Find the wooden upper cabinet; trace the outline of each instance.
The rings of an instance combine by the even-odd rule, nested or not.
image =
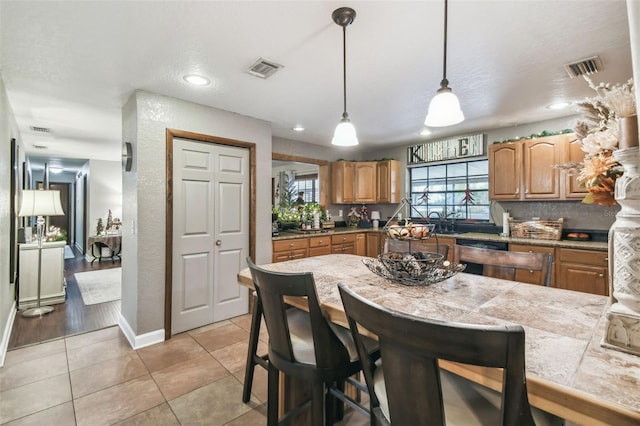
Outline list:
[[[377,203],[400,203],[400,162],[396,160],[386,160],[377,162]]]
[[[488,153],[489,157],[489,165],[490,199],[495,200],[515,200],[520,199],[520,195],[522,160],[522,143],[516,142],[506,143],[489,145]]]
[[[396,160],[386,160],[384,161],[356,162],[342,161],[331,163],[331,203],[336,204],[365,203],[400,203],[400,162]]]
[[[331,195],[332,193],[331,200],[333,204],[346,204],[355,202],[354,197],[354,162],[345,161],[331,162]]]
[[[571,176],[561,172],[561,181],[564,186],[562,188],[565,199],[582,199],[588,192],[583,183],[577,181],[577,176]],[[581,148],[581,142],[576,138],[575,134],[566,134],[566,139],[564,157],[563,163],[573,161],[578,162],[582,162],[586,154]]]
[[[359,203],[375,203],[376,201],[377,183],[377,166],[376,162],[356,162],[354,166],[354,202]]]
[[[574,177],[567,177],[558,169],[553,167],[573,160],[581,161],[584,156],[580,149],[579,144],[572,143],[575,137],[572,133],[531,139],[524,141],[495,144],[489,145],[489,194],[491,200],[560,200],[582,198],[585,193]]]
[[[564,150],[562,143],[565,140],[555,137],[550,137],[546,138],[538,138],[527,140],[523,143],[523,158],[524,162],[523,175],[524,192],[523,199],[560,199],[560,189],[559,170],[554,168],[554,166],[562,163]]]

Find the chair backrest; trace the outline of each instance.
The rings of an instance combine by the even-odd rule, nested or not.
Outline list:
[[[274,351],[287,362],[292,363],[297,362],[293,350],[287,312],[290,305],[286,303],[285,298],[290,297],[305,298],[307,302],[315,356],[315,365],[319,368],[332,368],[349,363],[349,354],[338,338],[331,329],[319,305],[313,276],[312,272],[300,273],[279,273],[266,270],[255,265],[250,258],[246,258],[263,311],[263,314],[269,335],[269,341],[270,351]],[[270,362],[278,362],[270,355]]]
[[[391,238],[387,238],[386,240],[384,252],[417,252],[415,251],[438,253],[442,255],[446,261],[449,251],[449,246],[445,244],[440,244],[426,243],[419,240],[400,240]]]
[[[460,263],[474,263],[483,265],[483,275],[510,280],[515,280],[515,275],[516,269],[521,269],[539,272],[539,280],[537,284],[550,286],[553,256],[546,253],[522,252],[495,250],[475,247],[455,245],[454,250],[454,261]]]
[[[517,426],[534,425],[527,395],[525,376],[525,331],[520,325],[484,326],[430,320],[389,310],[365,299],[340,284],[339,289],[347,317],[360,357],[366,382],[369,389],[373,414],[379,417],[381,414],[378,397],[372,384],[375,364],[366,354],[358,331],[360,326],[378,336],[391,424],[420,426],[445,425],[442,391],[438,363],[438,359],[488,367],[503,368],[503,381],[501,415],[502,425]]]

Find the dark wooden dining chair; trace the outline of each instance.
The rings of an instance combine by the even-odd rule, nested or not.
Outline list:
[[[519,325],[490,326],[453,323],[421,318],[387,309],[363,298],[340,284],[339,290],[352,334],[362,361],[365,380],[369,391],[371,415],[371,425],[433,426],[450,425],[488,425],[523,426],[547,424],[563,424],[563,420],[536,409],[535,422],[528,400],[525,371],[525,330]],[[439,360],[503,369],[501,393],[495,392],[439,368]],[[361,327],[376,335],[379,341],[381,357],[377,362],[369,357],[360,340]]]
[[[347,403],[368,416],[368,410],[344,394],[344,383],[349,382],[365,392],[366,387],[349,378],[361,370],[361,364],[349,329],[332,324],[326,319],[318,301],[313,273],[278,273],[266,270],[255,265],[251,259],[247,259],[269,335],[268,363],[268,390],[267,421],[269,426],[274,426],[299,414],[311,404],[311,425],[318,426],[332,423],[336,411],[338,420],[342,415],[342,403]],[[278,412],[279,386],[279,372],[308,383],[311,389],[311,400],[299,405],[279,419]],[[292,316],[285,298],[289,297],[305,298],[308,306],[308,312],[296,309],[296,314]],[[373,353],[377,348],[377,342],[366,338],[367,353]],[[336,404],[335,397],[341,402]]]
[[[428,243],[418,240],[400,240],[391,238],[387,238],[385,244],[384,251],[387,252],[417,252],[415,251],[438,253],[442,255],[446,261],[449,251],[449,246],[445,244]]]
[[[522,252],[496,250],[466,246],[454,245],[454,261],[460,263],[474,263],[483,265],[483,275],[498,278],[510,280],[515,280],[516,269],[522,269],[534,272],[539,272],[539,280],[537,284],[541,285],[550,286],[553,260],[553,255],[546,253]]]

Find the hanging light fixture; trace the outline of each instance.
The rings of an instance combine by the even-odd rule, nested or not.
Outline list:
[[[341,122],[337,125],[331,144],[339,146],[353,146],[359,143],[357,138],[355,129],[348,116],[346,105],[346,27],[354,21],[356,14],[355,10],[347,7],[343,7],[335,10],[332,14],[332,18],[334,22],[343,28],[343,93],[344,109]]]
[[[442,127],[457,124],[464,120],[464,115],[462,111],[457,97],[452,92],[451,88],[447,87],[449,83],[446,76],[447,40],[447,30],[448,0],[445,0],[444,15],[444,46],[443,69],[443,78],[440,84],[440,88],[437,92],[436,96],[431,100],[426,118],[424,124],[430,127]]]

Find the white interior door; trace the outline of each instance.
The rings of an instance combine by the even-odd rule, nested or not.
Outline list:
[[[173,148],[173,225],[172,324],[171,329],[173,334],[246,313],[248,304],[248,291],[237,284],[237,274],[244,266],[248,250],[249,232],[249,153],[247,149],[175,138]]]

